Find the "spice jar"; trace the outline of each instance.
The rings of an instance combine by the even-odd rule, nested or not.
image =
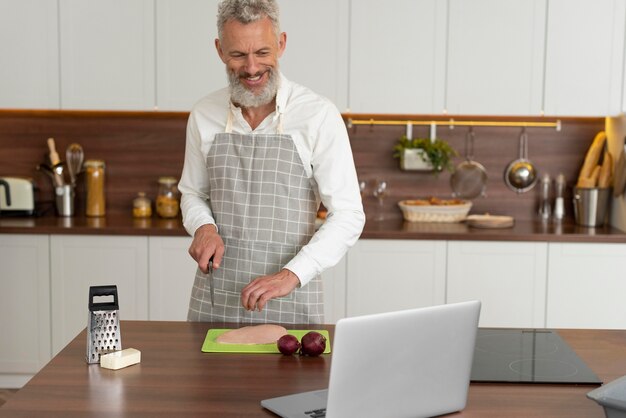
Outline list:
[[[86,203],[86,215],[93,217],[105,216],[105,163],[101,160],[87,160],[84,164],[85,170],[86,192],[87,196]]]
[[[133,218],[147,218],[151,217],[152,213],[151,202],[149,198],[147,198],[144,192],[139,192],[137,196],[133,201]]]
[[[172,177],[161,177],[158,181],[159,185],[158,194],[156,200],[156,211],[159,216],[165,218],[173,218],[177,216],[179,211],[179,200],[177,186],[177,180]]]

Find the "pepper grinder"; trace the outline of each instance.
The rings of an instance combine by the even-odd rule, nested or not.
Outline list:
[[[565,177],[561,172],[557,177],[555,185],[555,194],[554,215],[554,219],[559,221],[564,218],[564,201],[565,181]]]
[[[541,179],[540,198],[539,211],[538,209],[539,217],[544,221],[549,220],[551,213],[550,191],[551,185],[551,180],[549,174],[544,174]]]

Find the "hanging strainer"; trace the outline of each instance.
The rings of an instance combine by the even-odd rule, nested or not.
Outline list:
[[[465,143],[465,161],[461,162],[456,168],[450,179],[451,188],[455,197],[466,199],[473,199],[477,197],[485,195],[487,179],[487,173],[483,165],[473,160],[474,143],[475,135],[472,127],[470,127],[466,136]]]

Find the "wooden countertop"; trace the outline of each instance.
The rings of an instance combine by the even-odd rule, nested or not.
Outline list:
[[[405,222],[399,218],[382,221],[367,221],[361,239],[465,240],[496,241],[580,242],[626,243],[626,232],[608,226],[597,228],[578,227],[572,220],[565,220],[560,223],[544,223],[537,221],[517,221],[512,229],[480,229],[470,227],[464,223],[431,223]],[[102,218],[89,218],[82,216],[63,218],[53,216],[26,218],[0,217],[0,233],[29,234],[71,234],[78,235],[93,234],[149,236],[188,236],[182,225],[181,218],[163,219],[156,217],[145,219],[135,219],[125,214],[112,214]]]
[[[42,217],[0,217],[0,233],[27,234],[41,234],[102,235],[167,236],[189,236],[183,227],[181,218],[165,219],[155,217],[144,219],[136,219],[129,215],[123,214],[109,214],[104,217],[87,217],[83,216],[63,217],[46,216]]]
[[[102,369],[97,365],[87,365],[84,359],[86,348],[86,330],[82,332],[72,341],[0,409],[0,417],[153,417],[157,416],[170,417],[267,417],[274,416],[260,406],[260,400],[284,394],[327,387],[332,354],[315,358],[269,354],[203,354],[200,349],[208,328],[226,326],[225,324],[143,321],[122,321],[121,330],[125,348],[134,347],[142,352],[141,364],[116,371]],[[596,386],[544,384],[471,384],[467,407],[453,417],[538,417],[599,418],[604,416],[603,409],[584,395]],[[626,331],[586,330],[558,330],[560,334],[595,373],[606,383],[626,374]],[[334,326],[325,326],[331,333],[331,342]]]

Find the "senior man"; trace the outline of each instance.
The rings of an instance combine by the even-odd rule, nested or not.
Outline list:
[[[184,226],[193,238],[189,252],[198,265],[187,318],[194,321],[224,321],[244,323],[289,323],[314,324],[323,322],[323,292],[320,274],[337,263],[358,238],[365,222],[356,173],[346,129],[339,112],[330,101],[285,78],[279,70],[279,59],[285,51],[287,35],[280,31],[278,6],[274,0],[224,0],[218,6],[218,37],[215,41],[217,53],[226,66],[229,86],[206,96],[194,106],[188,121],[184,168],[179,185]],[[328,210],[327,221],[316,232],[314,220],[321,201]],[[211,299],[208,268],[210,259],[213,265],[214,303]]]

